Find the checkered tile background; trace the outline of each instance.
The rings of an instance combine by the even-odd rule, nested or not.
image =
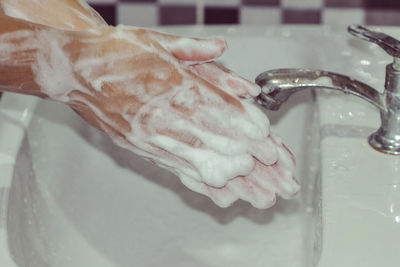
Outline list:
[[[356,23],[376,25],[400,25],[400,0],[87,0],[111,25],[121,24],[150,27],[160,25],[218,24],[270,25],[275,24],[333,24],[346,25]]]

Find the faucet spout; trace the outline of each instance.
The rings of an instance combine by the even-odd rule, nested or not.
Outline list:
[[[344,75],[326,71],[306,69],[279,69],[267,71],[259,75],[256,79],[256,83],[262,88],[262,92],[255,100],[266,108],[271,110],[275,110],[279,109],[280,105],[296,92],[305,89],[328,89],[337,90],[360,97],[374,105],[380,110],[381,120],[381,127],[369,137],[369,144],[378,151],[389,154],[396,155],[400,155],[400,41],[384,33],[373,31],[362,26],[358,25],[352,25],[347,29],[350,33],[359,38],[379,45],[384,51],[393,57],[393,63],[386,65],[385,92],[381,93],[368,85]]]
[[[267,109],[276,110],[280,108],[281,104],[287,100],[292,94],[304,89],[329,89],[341,91],[347,94],[351,94],[359,97],[369,102],[377,107],[381,112],[385,113],[387,110],[384,99],[384,95],[368,85],[359,81],[353,79],[347,76],[331,72],[319,70],[305,69],[277,69],[261,73],[256,79],[256,83],[262,88],[262,93],[257,97],[257,102]]]

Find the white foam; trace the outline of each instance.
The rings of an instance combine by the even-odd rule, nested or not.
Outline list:
[[[89,94],[89,91],[81,85],[75,78],[72,65],[68,55],[62,48],[70,41],[68,37],[64,37],[56,30],[50,30],[39,31],[37,37],[37,41],[42,49],[38,49],[37,54],[37,64],[32,66],[32,69],[35,76],[35,81],[40,87],[42,92],[49,96],[52,99],[63,102],[69,102],[68,94],[74,90],[79,90]]]
[[[191,38],[180,38],[175,41],[171,42],[168,43],[168,47],[173,50],[178,50],[184,51],[185,54],[189,56],[193,56],[194,54],[200,50],[205,54],[217,54],[221,52],[221,47],[212,42],[217,42],[214,40],[206,40],[208,39],[198,41]]]

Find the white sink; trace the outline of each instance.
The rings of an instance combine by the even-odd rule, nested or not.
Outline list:
[[[217,208],[209,199],[188,190],[171,174],[114,145],[109,138],[88,125],[67,107],[29,97],[5,94],[0,102],[0,266],[12,267],[129,266],[188,266],[192,267],[239,266],[309,267],[354,266],[377,266],[396,267],[397,252],[400,248],[400,224],[395,221],[400,215],[400,157],[382,155],[367,147],[364,135],[378,125],[378,112],[352,97],[320,93],[315,101],[311,92],[304,91],[294,96],[276,112],[267,111],[272,123],[272,130],[282,136],[297,158],[297,176],[302,185],[301,194],[294,200],[279,199],[274,207],[268,210],[257,210],[241,201],[226,209]],[[291,67],[321,68],[348,74],[374,85],[383,83],[383,63],[374,64],[387,58],[379,51],[352,39],[344,30],[316,27],[234,28],[190,28],[165,28],[164,31],[195,35],[218,35],[226,37],[230,47],[220,62],[250,79],[268,69]],[[370,59],[371,65],[363,65],[360,59]],[[388,167],[387,173],[377,166]],[[368,75],[376,79],[365,80]]]

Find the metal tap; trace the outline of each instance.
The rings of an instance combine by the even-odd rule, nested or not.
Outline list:
[[[381,93],[369,86],[361,82],[341,74],[319,70],[303,69],[279,69],[267,71],[259,75],[256,79],[256,83],[262,87],[262,93],[256,98],[257,102],[267,109],[276,110],[294,93],[300,90],[307,89],[331,89],[358,96],[374,105],[380,110],[381,118],[381,127],[369,137],[369,144],[376,150],[389,154],[400,155],[400,41],[384,33],[373,31],[359,25],[353,25],[348,27],[348,32],[359,38],[376,44],[393,57],[393,63],[386,65],[385,91]]]

